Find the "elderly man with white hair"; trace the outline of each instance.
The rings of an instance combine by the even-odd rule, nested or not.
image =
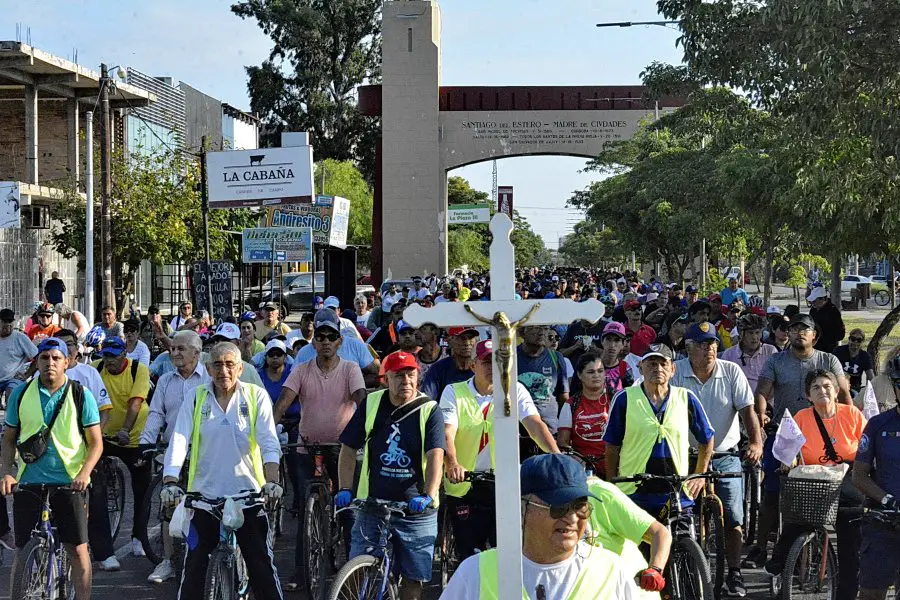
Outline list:
[[[195,389],[201,385],[209,382],[210,378],[204,366],[200,361],[202,342],[199,335],[195,331],[186,330],[175,333],[170,343],[170,357],[175,369],[164,374],[159,379],[151,404],[147,420],[140,439],[140,445],[155,445],[160,437],[165,444],[171,438],[180,410],[186,399],[193,398]],[[175,577],[175,572],[171,560],[174,548],[167,527],[162,527],[163,543],[163,559],[149,576],[148,581],[159,584]]]
[[[272,413],[272,401],[264,388],[239,381],[244,365],[238,347],[230,343],[217,343],[210,351],[209,369],[213,380],[196,388],[191,399],[184,402],[179,412],[165,458],[162,503],[168,506],[176,504],[184,492],[177,482],[189,451],[191,457],[186,489],[210,499],[239,495],[247,490],[260,491],[268,503],[282,497],[283,490],[278,481],[281,450]],[[268,522],[263,506],[251,505],[244,508],[244,523],[235,533],[245,562],[252,592],[256,600],[281,600],[283,596],[273,558]],[[179,598],[196,598],[202,595],[210,554],[219,541],[220,522],[213,514],[195,507],[187,537],[190,541],[185,559],[184,574],[179,593]]]

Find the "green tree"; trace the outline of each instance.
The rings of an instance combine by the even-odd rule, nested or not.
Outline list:
[[[324,190],[318,190],[322,194],[342,197],[350,200],[350,215],[348,235],[348,245],[372,246],[372,234],[373,203],[374,199],[373,190],[361,173],[351,161],[339,161],[332,159],[327,159],[316,164],[315,173],[315,185],[322,187],[322,168],[325,172],[324,185]]]
[[[624,264],[630,251],[625,249],[612,228],[603,228],[592,221],[583,221],[576,224],[573,232],[567,236],[559,250],[560,254],[569,266],[592,267],[606,267],[612,265]]]
[[[490,201],[490,195],[486,192],[480,191],[472,188],[468,180],[459,176],[452,176],[448,178],[448,205],[483,203]]]
[[[255,18],[263,32],[271,38],[274,45],[269,57],[261,65],[246,67],[252,110],[261,114],[264,122],[264,144],[276,147],[282,131],[310,131],[317,157],[341,160],[355,160],[370,182],[374,176],[374,144],[378,134],[377,121],[360,113],[356,103],[357,88],[365,83],[377,82],[380,76],[381,32],[381,0],[247,0],[231,5],[232,12],[244,19]]]

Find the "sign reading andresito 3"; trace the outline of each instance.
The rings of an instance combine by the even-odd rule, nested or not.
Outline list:
[[[311,146],[281,147],[239,151],[211,152],[207,154],[207,176],[210,208],[226,208],[293,204],[313,201],[313,159]]]

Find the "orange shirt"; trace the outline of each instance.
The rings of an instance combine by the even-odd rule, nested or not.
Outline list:
[[[43,328],[42,326],[36,325],[28,331],[28,337],[37,344],[44,339],[54,336],[61,328],[56,325],[51,324]]]
[[[837,409],[834,417],[822,420],[826,430],[831,435],[836,453],[845,461],[854,461],[856,455],[859,442],[866,424],[866,420],[861,411],[853,405],[837,404]],[[813,407],[809,407],[798,412],[794,418],[806,440],[801,452],[805,463],[809,465],[828,464],[834,464],[825,458],[824,442],[816,421]]]

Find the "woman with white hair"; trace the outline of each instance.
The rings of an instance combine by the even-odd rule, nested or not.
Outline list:
[[[67,305],[63,303],[59,303],[54,306],[54,311],[59,319],[59,324],[62,329],[67,329],[75,332],[79,342],[83,342],[92,325],[85,315],[78,311],[73,310]]]

